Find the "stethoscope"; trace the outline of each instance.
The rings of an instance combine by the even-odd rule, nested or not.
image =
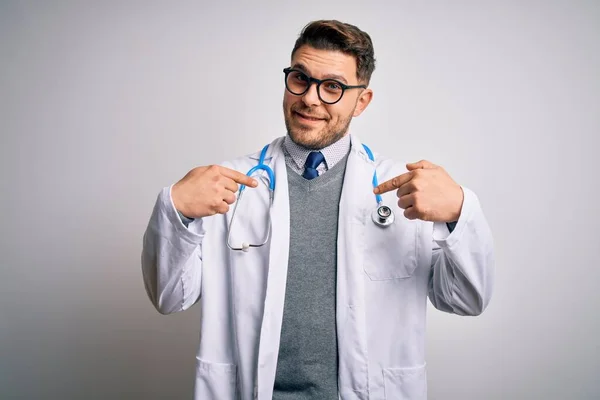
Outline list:
[[[251,247],[260,247],[266,244],[270,238],[271,230],[271,212],[267,213],[268,215],[267,231],[263,241],[257,244],[242,242],[240,247],[235,247],[230,244],[232,228],[237,208],[241,200],[246,187],[243,183],[239,189],[239,194],[228,225],[228,230],[227,245],[232,250],[247,252]],[[269,209],[273,206],[275,183],[275,175],[272,169],[267,165],[264,162],[269,145],[266,145],[261,151],[258,164],[249,170],[246,175],[251,176],[257,171],[262,170],[267,173],[268,178],[261,175],[261,179],[269,189]],[[395,218],[394,214],[391,208],[383,204],[382,198],[380,194],[375,195],[377,206],[371,214],[374,223],[378,226],[384,228],[389,226],[394,222]],[[363,146],[370,160],[374,162],[374,157],[369,147],[363,144]],[[378,187],[377,173],[375,169],[372,182],[374,188]]]

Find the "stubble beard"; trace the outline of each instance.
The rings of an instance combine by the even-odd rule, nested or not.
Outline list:
[[[287,111],[284,104],[284,116],[287,132],[293,142],[309,150],[320,150],[336,142],[345,136],[349,128],[349,126],[352,118],[353,110],[347,118],[339,120],[337,124],[333,126],[329,125],[329,120],[326,121],[326,125],[315,135],[309,135],[312,130],[313,129],[296,126],[292,127],[293,111],[294,110]],[[309,111],[307,114],[311,114]],[[297,110],[302,111],[306,110]]]

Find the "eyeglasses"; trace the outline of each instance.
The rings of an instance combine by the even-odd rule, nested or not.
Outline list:
[[[320,100],[322,102],[329,105],[334,104],[341,100],[345,90],[350,89],[361,88],[366,89],[367,85],[356,85],[354,86],[346,85],[334,79],[330,79],[320,80],[309,76],[301,70],[286,68],[282,71],[285,73],[285,81],[286,89],[291,93],[298,96],[303,95],[308,91],[314,81],[317,85],[317,93]]]

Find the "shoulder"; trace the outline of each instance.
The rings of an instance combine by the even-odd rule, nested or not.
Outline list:
[[[384,181],[407,172],[406,162],[384,156],[380,155],[375,158],[375,164],[380,183]]]
[[[375,147],[367,147],[372,154],[374,161],[370,161],[366,150],[358,138],[353,139],[353,146],[356,146],[356,151],[360,152],[365,161],[373,164],[376,169],[379,182],[383,182],[383,181],[399,175],[408,171],[406,167],[407,161],[396,157],[393,158],[381,151]]]

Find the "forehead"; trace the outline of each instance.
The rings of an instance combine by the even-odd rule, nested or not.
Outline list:
[[[346,81],[351,82],[355,81],[357,71],[355,58],[351,55],[345,54],[339,51],[325,50],[316,49],[310,46],[304,45],[297,50],[292,58],[291,63],[292,67],[302,66],[311,76],[318,78],[324,78],[333,75],[344,77]]]

